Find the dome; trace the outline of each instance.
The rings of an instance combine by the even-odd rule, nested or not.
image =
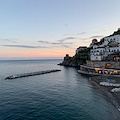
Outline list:
[[[97,39],[93,39],[92,42],[93,43],[97,42]]]

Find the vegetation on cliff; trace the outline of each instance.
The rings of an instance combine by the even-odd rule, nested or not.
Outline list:
[[[82,50],[77,53],[72,57],[70,57],[67,53],[66,56],[64,58],[63,62],[59,64],[61,65],[68,66],[72,66],[76,67],[82,64],[85,64],[87,59],[88,60],[89,60],[90,50],[90,48],[86,48],[88,49]]]

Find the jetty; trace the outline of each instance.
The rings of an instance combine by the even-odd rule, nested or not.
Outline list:
[[[62,71],[58,69],[54,69],[52,70],[40,71],[36,72],[26,73],[16,75],[12,75],[5,78],[5,80],[10,79],[15,79],[19,78],[32,76],[45,74],[55,72]]]

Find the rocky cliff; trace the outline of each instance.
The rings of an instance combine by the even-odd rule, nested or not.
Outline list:
[[[63,62],[58,65],[69,66],[77,67],[80,66],[81,64],[85,64],[87,62],[85,61],[89,59],[89,57],[90,49],[88,48],[84,50],[82,50],[77,53],[72,57],[69,56],[69,54],[65,54],[67,55],[65,56]]]

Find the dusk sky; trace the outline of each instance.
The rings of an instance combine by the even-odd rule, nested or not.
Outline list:
[[[105,36],[110,35],[120,27],[120,0],[0,0],[0,59],[4,58],[15,57],[63,57],[67,54],[73,56],[77,47],[82,46],[88,46],[93,38],[97,38],[99,40]]]

